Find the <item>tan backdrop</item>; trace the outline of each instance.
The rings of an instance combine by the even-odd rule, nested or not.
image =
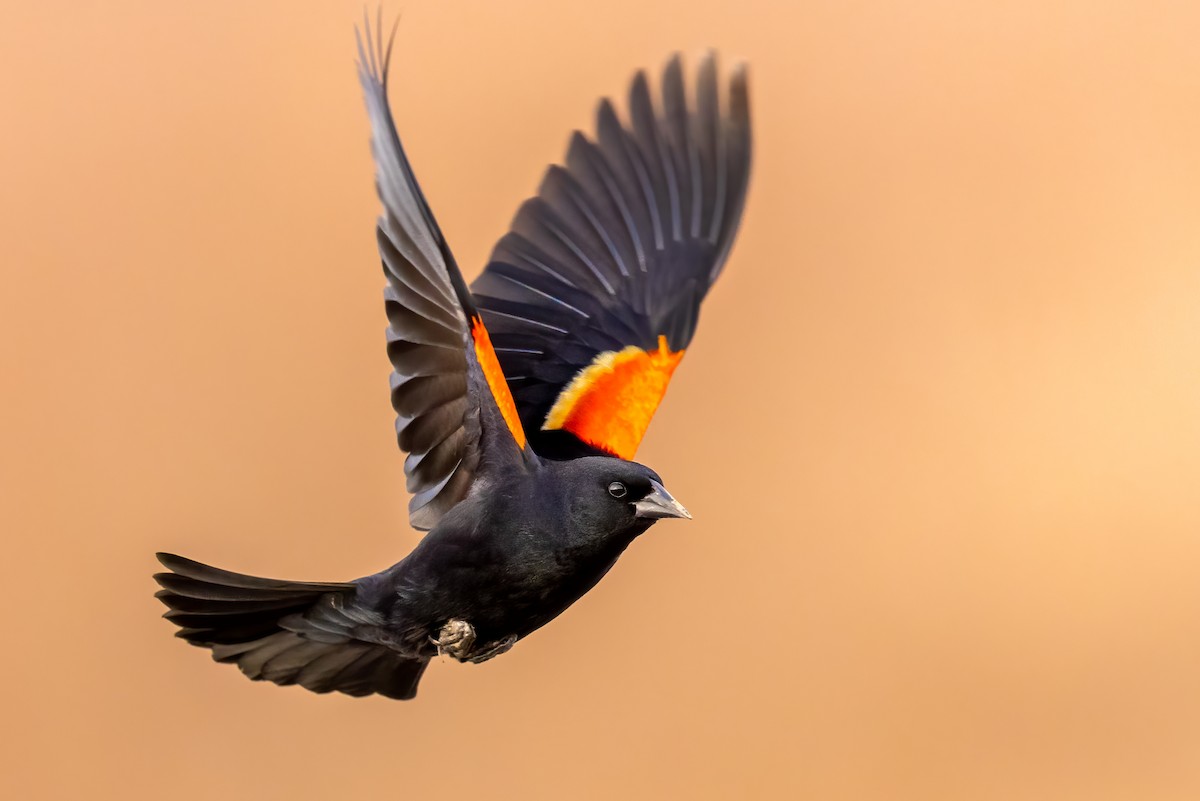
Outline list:
[[[4,532],[0,797],[16,799],[331,799],[477,796],[510,799],[1194,799],[1200,796],[1200,57],[1195,3],[770,2],[479,0],[404,2],[393,91],[410,152],[448,236],[471,276],[574,127],[589,126],[596,97],[622,91],[632,70],[710,45],[751,62],[757,158],[744,228],[697,337],[641,452],[697,519],[657,526],[585,601],[503,658],[482,667],[434,664],[415,703],[328,697],[251,683],[174,638],[152,595],[153,550],[166,548],[245,572],[313,579],[353,578],[392,563],[413,546],[387,394],[380,271],[371,233],[376,207],[351,32],[362,3],[126,2],[8,3],[0,15],[0,188]]]

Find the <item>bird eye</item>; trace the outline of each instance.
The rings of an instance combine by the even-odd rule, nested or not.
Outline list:
[[[627,488],[623,483],[615,481],[608,485],[608,491],[613,498],[623,498],[627,493]]]

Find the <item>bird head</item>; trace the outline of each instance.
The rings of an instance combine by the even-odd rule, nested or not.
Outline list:
[[[665,488],[658,474],[643,465],[612,457],[589,457],[558,463],[564,472],[564,483],[573,517],[587,524],[589,529],[614,535],[624,533],[637,535],[659,519],[668,518],[691,519],[691,515]]]

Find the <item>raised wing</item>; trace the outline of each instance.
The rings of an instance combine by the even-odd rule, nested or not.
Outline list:
[[[373,34],[368,22],[359,36],[359,70],[371,124],[377,188],[385,209],[377,224],[377,240],[388,285],[384,293],[388,322],[388,354],[392,364],[391,393],[399,445],[408,455],[405,462],[411,524],[418,529],[431,529],[442,515],[467,494],[482,465],[481,456],[488,451],[496,454],[486,462],[495,470],[532,457],[512,398],[483,323],[448,246],[416,180],[397,133],[387,97],[387,76],[393,38],[385,49],[378,25]]]
[[[701,302],[721,271],[741,218],[750,170],[751,142],[747,78],[743,67],[732,71],[724,104],[719,96],[717,59],[710,53],[698,68],[695,93],[689,104],[679,56],[668,62],[661,81],[662,106],[656,111],[644,72],[636,74],[629,93],[630,125],[622,125],[608,99],[599,103],[595,140],[574,132],[564,166],[550,167],[536,196],[524,203],[472,289],[489,328],[523,423],[538,454],[562,458],[599,451],[631,459],[695,331]]]

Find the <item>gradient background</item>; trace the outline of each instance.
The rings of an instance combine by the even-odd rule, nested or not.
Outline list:
[[[1194,799],[1200,796],[1200,57],[1196,3],[764,2],[404,2],[392,96],[419,175],[469,277],[601,94],[621,94],[633,69],[709,45],[751,62],[757,158],[743,231],[690,352],[638,457],[657,468],[697,520],[657,526],[598,588],[555,623],[486,667],[434,664],[415,703],[324,697],[250,682],[173,638],[152,595],[153,550],[170,549],[235,570],[302,579],[343,579],[382,569],[413,546],[387,394],[382,285],[371,228],[377,210],[351,32],[362,3],[7,2],[0,14],[0,200],[4,530],[0,797],[16,799],[408,798],[461,795],[531,799]]]

